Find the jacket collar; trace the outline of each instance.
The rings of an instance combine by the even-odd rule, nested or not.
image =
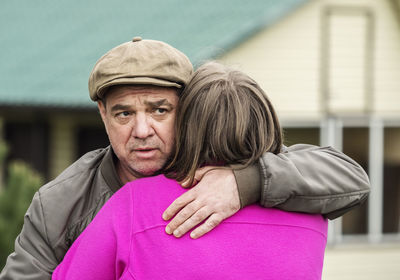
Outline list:
[[[111,147],[112,146],[110,146],[106,148],[107,150],[103,159],[100,165],[100,171],[106,183],[112,191],[113,192],[115,192],[119,190],[123,185],[123,184],[117,173],[116,168],[116,164],[117,160],[118,160]]]

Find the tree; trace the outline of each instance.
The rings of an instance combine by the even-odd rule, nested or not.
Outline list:
[[[42,184],[43,181],[40,175],[31,169],[29,165],[21,161],[13,161],[8,166],[7,171],[7,177],[4,185],[0,189],[0,268],[4,267],[7,256],[14,250],[14,242],[22,227],[24,219],[24,215],[32,199],[34,194]],[[0,165],[1,167],[7,152],[5,143],[0,141]]]

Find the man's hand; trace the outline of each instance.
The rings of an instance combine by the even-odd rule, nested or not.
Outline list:
[[[208,166],[203,168],[198,169],[195,176],[195,182],[198,181],[197,185],[176,199],[165,211],[162,216],[164,220],[170,220],[176,213],[176,215],[166,227],[166,233],[172,234],[176,237],[180,237],[197,225],[204,221],[204,223],[191,232],[190,236],[194,239],[200,237],[214,228],[223,220],[231,216],[240,209],[240,204],[239,195],[235,178],[232,170],[224,169],[218,169],[210,170],[217,167]],[[187,187],[187,182],[183,182],[181,186]]]

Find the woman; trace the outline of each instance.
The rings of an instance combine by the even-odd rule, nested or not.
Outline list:
[[[256,82],[243,73],[212,62],[204,65],[197,70],[181,96],[176,123],[176,152],[167,169],[167,179],[164,175],[136,180],[127,184],[111,198],[69,250],[63,261],[54,272],[53,279],[320,279],[326,242],[327,222],[319,215],[311,215],[284,212],[276,209],[267,209],[254,205],[243,209],[233,216],[223,221],[221,225],[203,237],[195,240],[186,235],[179,240],[163,232],[167,223],[160,217],[171,202],[185,191],[175,180],[188,179],[193,182],[195,169],[205,165],[238,165],[245,166],[252,164],[266,151],[279,153],[282,143],[281,130],[274,109],[265,94]]]

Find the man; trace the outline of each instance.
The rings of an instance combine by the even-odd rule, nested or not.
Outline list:
[[[90,97],[96,101],[110,141],[110,147],[90,152],[69,167],[55,179],[44,186],[36,193],[26,214],[23,228],[15,243],[15,251],[9,257],[0,279],[49,279],[53,270],[62,259],[70,245],[85,228],[108,199],[126,182],[161,172],[173,150],[174,138],[174,121],[180,93],[192,74],[192,65],[184,54],[163,42],[146,40],[136,37],[130,42],[125,43],[109,51],[96,63],[89,80]],[[167,227],[166,232],[179,237],[205,219],[203,224],[192,231],[191,236],[197,238],[213,228],[222,220],[249,204],[259,201],[265,207],[277,206],[284,210],[323,213],[329,218],[335,218],[365,200],[369,191],[368,178],[360,166],[349,158],[333,149],[302,145],[287,149],[278,155],[267,153],[260,159],[259,165],[233,172],[228,170],[213,170],[202,176],[206,170],[200,170],[196,177],[200,182],[174,202],[164,213],[163,218],[167,220],[176,215]]]

